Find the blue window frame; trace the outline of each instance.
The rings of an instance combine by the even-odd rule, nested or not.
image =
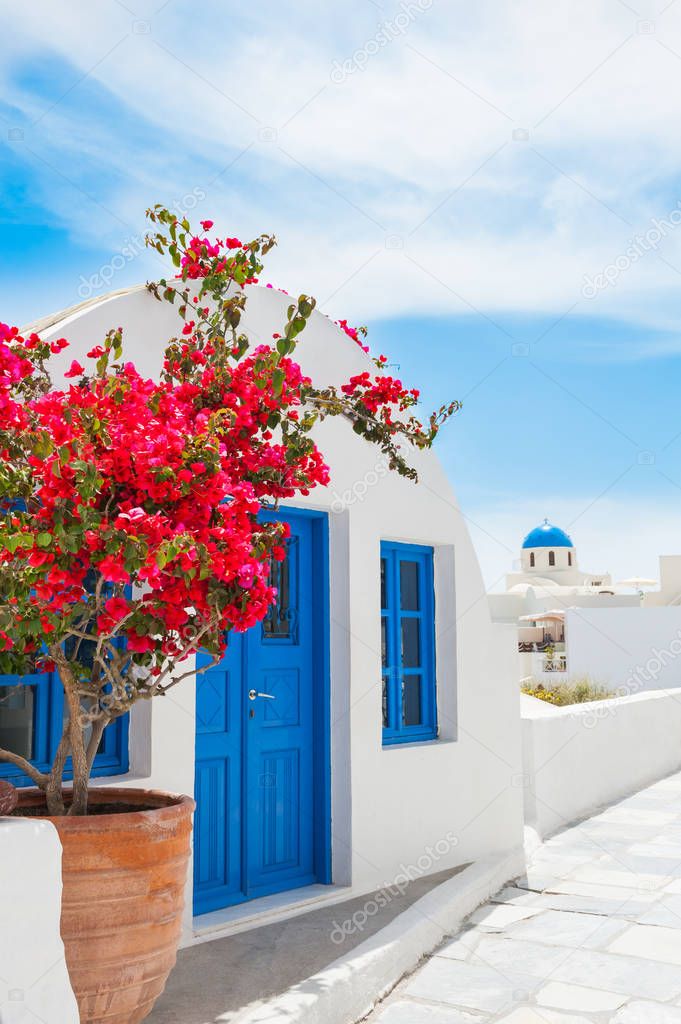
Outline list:
[[[60,680],[55,672],[21,676],[0,674],[0,746],[25,757],[42,771],[48,771],[60,741],[63,729],[64,709],[64,695]],[[92,768],[92,777],[127,773],[129,766],[128,738],[129,726],[129,714],[113,721],[104,731]],[[9,780],[16,786],[34,786],[33,782],[14,765],[0,762],[0,778]],[[0,503],[0,514],[6,514],[15,510],[26,510],[25,501],[21,499],[10,501],[4,498]],[[71,758],[66,761],[64,779],[72,779]]]
[[[42,771],[48,771],[61,737],[64,712],[64,691],[56,673],[44,673],[24,676],[0,675],[0,746],[26,757]],[[104,731],[92,772],[93,777],[126,773],[128,769],[128,714],[112,722]],[[33,786],[33,782],[14,765],[0,762],[0,778],[7,779],[17,786]],[[69,780],[72,776],[70,758],[66,763],[65,778]]]
[[[436,695],[433,548],[394,542],[381,542],[381,627],[383,745],[436,739],[437,735],[437,710]]]

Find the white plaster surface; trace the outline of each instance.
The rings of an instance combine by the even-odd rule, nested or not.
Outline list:
[[[526,822],[541,836],[546,836],[567,824],[681,767],[681,698],[678,691],[655,690],[629,697],[563,707],[557,707],[521,694],[523,741],[523,778]],[[622,825],[622,830],[611,833],[611,838],[633,838],[636,827],[655,828],[669,820],[663,802],[648,798],[636,809],[618,806],[609,813],[608,823]]]
[[[79,1014],[68,976],[59,926],[61,910],[61,845],[53,825],[45,821],[0,817],[0,1024],[79,1024]]]
[[[568,609],[565,616],[565,632],[568,655],[569,675],[575,679],[587,674],[594,682],[629,693],[681,687],[681,605],[662,607],[607,607]]]
[[[347,423],[336,420],[320,424],[316,438],[331,467],[331,486],[317,489],[298,504],[329,511],[330,559],[331,780],[333,833],[332,866],[334,884],[349,887],[345,898],[377,889],[412,865],[424,864],[423,873],[441,871],[497,853],[507,854],[522,847],[522,806],[520,725],[514,688],[515,630],[492,624],[478,562],[456,498],[435,453],[413,453],[421,480],[418,486],[386,470],[380,453],[353,433]],[[439,737],[438,741],[384,749],[381,742],[380,593],[379,552],[381,538],[433,545],[435,554],[436,636]],[[75,357],[86,363],[85,353],[115,324],[123,327],[125,357],[134,360],[141,371],[153,377],[159,370],[163,344],[181,329],[176,308],[157,301],[143,288],[96,302],[44,330],[44,338],[66,337],[71,345],[56,360],[65,369]],[[130,784],[194,793],[194,687],[189,681],[162,699],[135,708],[132,717]],[[338,382],[373,367],[361,349],[326,317],[315,311],[295,354],[304,370],[319,382]],[[268,342],[285,320],[289,298],[273,288],[251,287],[242,325],[254,340]],[[191,880],[186,892],[185,944],[196,940],[191,917]]]
[[[459,934],[441,946],[415,973],[404,979],[368,1017],[365,1024],[460,1023],[460,1014],[475,1014],[479,1024],[607,1024],[681,1024],[681,916],[668,915],[681,883],[681,773],[658,782],[588,820],[563,831],[540,846],[527,868],[531,878],[535,858],[548,870],[554,857],[561,880],[541,892],[510,886],[500,892],[488,906],[493,913],[498,907],[540,911],[521,921],[510,915],[498,934],[489,935],[484,907],[475,912]],[[645,847],[664,846],[666,860],[673,861],[663,888],[649,892],[646,872],[639,871],[627,857],[635,846],[634,858],[655,859],[655,853],[645,854]],[[650,823],[650,838],[622,839],[621,827],[629,814],[635,823],[649,816],[651,805],[660,807],[660,816]],[[567,898],[553,889],[571,887],[585,895],[569,897],[586,901],[583,910],[571,902],[564,910],[557,901]],[[598,874],[599,882],[579,883],[585,853]],[[582,865],[562,876],[568,858]],[[650,922],[656,911],[661,913],[662,925]],[[603,840],[618,855],[603,853]],[[628,887],[620,885],[623,873],[630,879]],[[629,870],[617,863],[621,856]]]

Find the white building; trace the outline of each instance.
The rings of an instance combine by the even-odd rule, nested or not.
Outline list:
[[[643,596],[643,606],[674,606],[681,605],[681,555],[659,556],[659,579],[660,583],[659,590],[646,592]]]
[[[579,569],[576,549],[569,534],[546,520],[529,532],[522,543],[519,570],[509,573],[506,578],[506,590],[502,593],[489,593],[488,598],[493,621],[518,625],[519,672],[520,678],[532,676],[539,679],[565,678],[572,673],[569,630],[566,626],[566,612],[571,609],[578,618],[580,609],[640,607],[640,596],[613,583],[609,573],[586,573]]]
[[[332,484],[284,510],[294,533],[276,611],[235,645],[220,666],[172,691],[166,698],[136,705],[127,723],[104,744],[94,770],[101,780],[196,794],[198,805],[194,838],[194,878],[188,882],[185,942],[227,931],[242,919],[367,892],[415,868],[417,874],[441,871],[491,854],[519,850],[522,843],[522,789],[516,784],[520,771],[520,724],[514,676],[513,636],[491,621],[478,561],[448,481],[434,453],[413,453],[422,484],[416,485],[388,471],[378,451],[354,434],[346,422],[331,419],[320,426],[316,438],[331,468]],[[180,330],[176,310],[141,287],[96,300],[33,325],[49,340],[66,335],[71,345],[60,357],[62,368],[80,358],[114,325],[123,326],[125,353],[149,377],[158,373],[163,344]],[[315,311],[296,356],[316,382],[339,382],[372,366],[362,350],[327,318]],[[0,734],[36,758],[35,727],[59,707],[57,680],[46,678],[9,709],[0,701]],[[252,286],[243,325],[254,340],[269,340],[285,321],[288,298],[275,290]],[[0,688],[18,682],[0,678]]]

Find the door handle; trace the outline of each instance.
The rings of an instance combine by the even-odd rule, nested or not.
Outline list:
[[[276,699],[275,695],[259,692],[254,689],[250,689],[248,695],[248,696],[251,701],[255,701],[257,697],[268,699]]]

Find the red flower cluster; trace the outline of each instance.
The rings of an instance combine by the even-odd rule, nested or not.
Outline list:
[[[341,387],[341,391],[348,396],[354,396],[365,410],[373,415],[377,413],[383,406],[384,413],[389,414],[391,405],[402,412],[418,402],[419,394],[418,389],[405,389],[399,379],[395,379],[389,376],[381,376],[377,375],[372,378],[366,370],[362,374],[351,377],[349,383]],[[380,357],[383,362],[385,357]]]
[[[360,337],[360,329],[349,327],[347,319],[341,319],[336,322],[343,332],[358,344],[365,353],[369,353],[369,349],[368,345],[364,344]]]

